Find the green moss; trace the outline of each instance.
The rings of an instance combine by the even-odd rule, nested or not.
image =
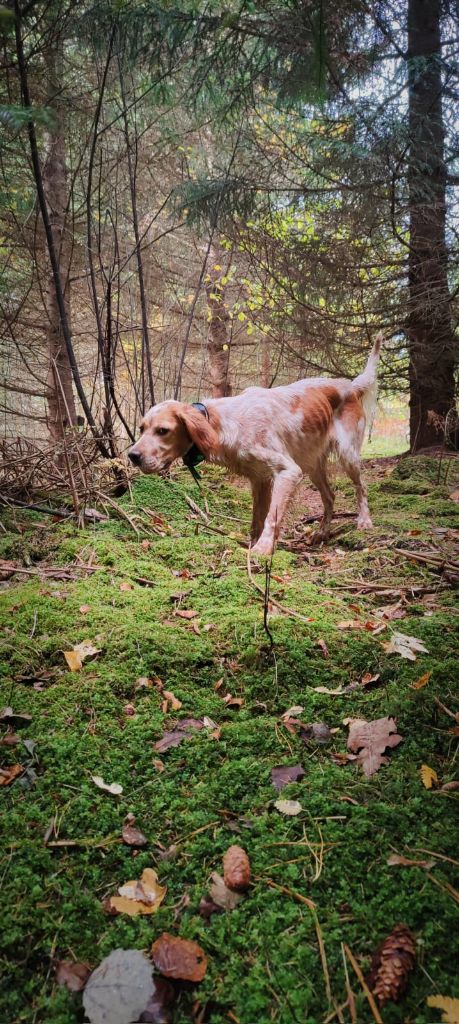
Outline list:
[[[322,1021],[328,1009],[314,921],[309,909],[275,884],[314,900],[324,940],[333,992],[339,1003],[346,998],[340,943],[346,942],[365,967],[376,944],[401,920],[417,934],[420,964],[400,1005],[388,1004],[383,1013],[385,1024],[434,1021],[424,1001],[429,993],[458,994],[454,950],[455,903],[446,886],[454,883],[452,862],[437,858],[431,871],[387,866],[392,851],[419,859],[424,849],[455,858],[455,794],[424,790],[418,773],[423,762],[435,769],[442,783],[455,777],[452,725],[434,699],[454,708],[457,673],[457,622],[450,594],[438,592],[431,608],[408,593],[407,616],[390,624],[384,634],[337,628],[344,619],[374,620],[379,607],[397,600],[396,596],[362,595],[342,588],[357,580],[428,586],[439,579],[394,552],[411,529],[422,543],[436,525],[452,526],[455,507],[430,481],[427,496],[376,482],[370,488],[376,531],[363,537],[355,529],[305,561],[281,550],[275,555],[272,596],[313,621],[272,614],[274,656],[263,628],[262,601],[247,579],[244,549],[192,517],[185,492],[203,507],[203,497],[182,472],[173,483],[142,477],[121,504],[140,528],[139,537],[120,516],[80,532],[67,523],[38,528],[41,518],[16,512],[1,540],[3,558],[26,553],[31,565],[69,566],[79,556],[99,568],[72,580],[29,579],[8,581],[0,595],[4,627],[1,641],[3,702],[33,717],[16,731],[36,743],[35,785],[22,789],[21,780],[0,790],[3,807],[2,966],[8,981],[0,998],[0,1019],[7,1024],[75,1024],[82,1019],[81,998],[55,986],[53,962],[73,955],[94,964],[116,947],[148,948],[163,929],[200,941],[208,955],[210,968],[198,991],[212,1024],[227,1022],[229,1010],[240,1023]],[[347,748],[343,718],[394,715],[404,741],[370,781],[352,764],[340,768],[329,755]],[[235,841],[247,848],[252,864],[254,885],[235,912],[201,920],[198,904],[228,845]],[[107,917],[102,908],[103,897],[152,864],[169,891],[156,917]],[[206,472],[205,490],[213,526],[243,531],[250,512],[247,492],[232,487],[220,471]],[[156,770],[154,743],[176,717],[207,715],[222,727],[218,742],[205,729],[163,755],[164,771]],[[324,721],[336,730],[331,746],[306,745],[279,725],[280,713],[300,703],[303,721]],[[304,811],[296,818],[284,818],[275,808],[270,769],[279,763],[303,763],[305,778],[287,787],[281,795],[301,802]],[[419,638],[429,650],[414,664],[386,654],[381,644],[394,627]],[[126,812],[133,811],[150,844],[136,856],[118,840]],[[78,673],[68,672],[62,652],[88,638],[102,651]],[[164,715],[158,689],[135,689],[139,676],[159,677],[183,704],[178,713]],[[381,674],[380,685],[339,696],[317,693],[316,687],[343,688],[369,671]],[[89,777],[95,773],[124,786],[119,800],[97,789]],[[31,755],[21,746],[2,748],[2,764],[26,763]],[[173,1024],[190,1021],[192,994],[181,994]],[[59,838],[79,845],[47,847],[43,838],[53,818]],[[198,630],[173,614],[177,603],[198,613]],[[427,668],[433,673],[429,684],[418,692],[410,687]],[[240,711],[224,706],[222,692],[243,698]],[[176,859],[160,860],[160,851],[176,843]],[[359,1021],[369,1019],[364,997],[358,994]],[[144,508],[163,519],[152,533]],[[135,717],[125,715],[128,702],[135,706]],[[141,547],[148,528],[149,549]],[[317,641],[327,643],[328,659]]]

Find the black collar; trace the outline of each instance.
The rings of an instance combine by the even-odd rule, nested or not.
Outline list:
[[[183,463],[189,470],[198,486],[200,486],[199,482],[202,475],[197,471],[196,467],[200,462],[204,461],[204,456],[195,443],[193,443],[188,451],[183,457]],[[209,420],[209,414],[205,405],[199,401],[191,404],[195,408]]]

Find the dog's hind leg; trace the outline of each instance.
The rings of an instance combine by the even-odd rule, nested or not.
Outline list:
[[[328,478],[327,469],[327,459],[325,455],[316,463],[314,468],[309,470],[309,475],[312,482],[320,492],[324,508],[322,519],[317,530],[314,534],[314,540],[318,541],[327,540],[330,534],[330,530],[334,505],[335,495]]]
[[[350,461],[341,457],[340,464],[355,486],[358,510],[357,525],[358,529],[369,529],[373,526],[368,505],[366,484],[362,481],[360,461]]]

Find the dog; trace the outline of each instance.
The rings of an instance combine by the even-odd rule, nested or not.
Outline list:
[[[210,399],[195,406],[172,400],[164,401],[154,406],[145,414],[140,427],[141,437],[127,452],[131,463],[146,474],[165,474],[173,462],[180,457],[193,461],[192,455],[226,467],[233,472],[249,479],[253,497],[251,534],[252,554],[271,556],[280,533],[287,507],[300,481],[307,475],[320,492],[324,508],[317,538],[325,540],[329,537],[335,497],[327,476],[327,458],[333,453],[355,487],[358,509],[357,525],[360,530],[372,527],[365,486],[361,478],[360,455],[366,425],[374,416],[377,388],[377,373],[382,337],[378,334],[363,372],[354,379],[308,378],[289,385],[272,388],[250,387],[236,397]]]

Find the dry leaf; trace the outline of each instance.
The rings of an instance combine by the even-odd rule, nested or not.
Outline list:
[[[147,551],[149,550],[151,546],[151,542],[147,539],[145,539],[141,541],[141,545],[142,550]]]
[[[211,900],[218,908],[230,911],[234,910],[243,898],[241,894],[234,891],[227,887],[223,878],[215,871],[211,877],[212,882],[209,894]]]
[[[427,1006],[434,1007],[440,1009],[442,1012],[442,1020],[443,1024],[459,1024],[459,998],[454,998],[437,995],[427,997]]]
[[[350,720],[350,724],[348,740],[348,749],[357,755],[357,759],[361,764],[366,777],[371,777],[382,765],[388,763],[388,758],[383,756],[385,750],[396,746],[402,741],[402,737],[396,733],[396,719],[385,717],[369,722],[358,719]]]
[[[187,940],[172,936],[168,933],[164,933],[152,944],[151,955],[155,966],[165,976],[193,982],[200,982],[205,975],[207,967],[207,958],[201,947],[192,940]]]
[[[146,677],[140,677],[136,680],[134,688],[135,690],[142,689],[149,689],[153,687],[153,682],[150,678]]]
[[[98,788],[105,791],[117,796],[122,794],[124,788],[119,784],[115,783],[107,784],[101,776],[95,776],[91,775],[91,779]]]
[[[302,766],[300,764],[292,766],[274,766],[271,772],[271,777],[272,783],[276,789],[280,792],[288,783],[297,781],[305,775],[305,772]]]
[[[417,690],[422,688],[427,685],[432,675],[432,671],[427,671],[414,683],[409,685],[411,689]]]
[[[134,827],[135,823],[135,816],[132,814],[127,814],[122,831],[122,839],[127,845],[137,847],[145,846],[147,844],[148,840],[140,830]]]
[[[251,872],[249,859],[244,849],[237,845],[231,845],[223,856],[224,879],[225,885],[231,890],[238,892],[243,892],[247,890],[250,884]]]
[[[125,581],[122,581],[119,586],[119,590],[122,592],[130,591],[134,589],[133,584],[129,582]]]
[[[380,675],[379,673],[372,675],[369,671],[362,676],[360,682],[360,686],[365,687],[371,685],[371,684],[380,680]]]
[[[282,714],[281,719],[283,721],[288,720],[293,717],[294,719],[304,711],[304,707],[297,705],[299,706],[294,706],[290,707],[287,711]]]
[[[0,713],[0,721],[6,722],[9,724],[15,723],[18,727],[22,724],[30,722],[32,719],[32,715],[28,713],[22,713],[14,712],[12,707],[8,706],[2,709]]]
[[[426,789],[430,789],[434,786],[438,785],[439,780],[436,771],[424,763],[419,769],[419,773],[423,784]]]
[[[111,896],[104,902],[104,909],[110,914],[123,913],[133,916],[155,913],[158,909],[165,897],[168,888],[159,886],[157,873],[152,868],[145,868],[139,880],[130,880],[118,889],[119,896]]]
[[[199,612],[189,609],[190,610],[176,609],[174,615],[184,619],[190,620],[198,616]]]
[[[25,768],[19,764],[15,764],[9,767],[0,768],[0,786],[9,785],[11,782],[25,771]]]
[[[171,691],[163,690],[162,695],[166,701],[170,702],[171,706],[171,710],[175,711],[180,710],[182,706],[182,702],[177,698],[175,696]]]
[[[71,671],[80,671],[83,666],[84,659],[95,657],[101,651],[93,645],[91,641],[83,641],[82,643],[75,645],[72,650],[63,652],[66,661]]]
[[[402,855],[392,854],[387,860],[387,864],[390,866],[402,866],[413,867],[413,866],[428,870],[435,866],[435,860],[418,860],[407,858]]]
[[[359,620],[348,620],[342,621],[337,624],[337,628],[341,630],[360,629],[364,629],[364,624]]]
[[[71,961],[72,960],[61,960],[56,965],[56,979],[58,984],[65,987],[70,991],[74,992],[81,991],[85,986],[88,978],[91,973],[91,968],[87,963]]]
[[[171,748],[177,747],[187,736],[192,730],[199,730],[203,728],[202,722],[192,718],[186,718],[177,723],[175,729],[165,732],[162,738],[154,744],[155,751],[163,753]]]
[[[176,990],[171,982],[164,978],[158,977],[154,977],[154,991],[142,1013],[139,1018],[140,1024],[171,1024],[172,1016],[171,1018],[172,1007],[176,998]]]
[[[428,651],[421,641],[414,637],[406,635],[402,633],[394,632],[390,641],[383,643],[382,646],[388,654],[394,653],[404,658],[412,661],[416,661],[416,653],[428,653]]]
[[[303,809],[299,801],[281,800],[277,800],[274,805],[281,814],[288,816],[295,816],[301,813]]]
[[[165,766],[164,762],[159,759],[153,759],[152,763],[155,770],[161,773],[165,770]]]
[[[123,712],[126,717],[135,717],[136,713],[136,710],[134,705],[130,704],[126,704],[123,709]]]
[[[389,1001],[398,1002],[406,989],[410,973],[414,968],[416,960],[416,947],[413,934],[406,925],[402,924],[396,926],[387,938],[382,942],[373,955],[371,967],[367,982],[370,989],[376,996],[381,1007]]]
[[[91,1024],[126,1024],[131,1021],[136,1021],[147,1005],[154,990],[151,964],[140,950],[129,950],[117,949],[107,956],[91,975],[86,985],[83,995],[84,1010]]]
[[[221,913],[224,908],[215,902],[210,895],[204,895],[200,901],[198,911],[200,916],[207,922],[209,921],[211,916],[215,913]]]
[[[234,697],[230,694],[227,694],[223,699],[226,706],[231,707],[239,707],[243,706],[245,702],[243,698]]]
[[[321,649],[324,657],[326,660],[329,656],[329,653],[328,648],[325,642],[321,637],[317,642],[317,644]]]
[[[91,610],[91,606],[87,604],[84,604],[79,607],[80,614],[86,614]]]

